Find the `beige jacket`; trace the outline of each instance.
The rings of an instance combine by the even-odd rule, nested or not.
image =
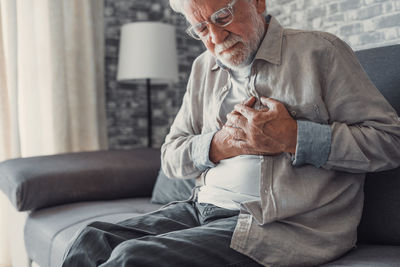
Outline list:
[[[252,84],[258,95],[274,98],[284,103],[289,111],[296,120],[305,120],[331,126],[331,144],[328,160],[319,168],[307,163],[293,163],[290,155],[285,153],[275,156],[264,156],[261,171],[260,192],[261,200],[243,203],[236,228],[231,241],[231,247],[266,266],[313,266],[335,259],[356,245],[356,232],[363,208],[363,185],[366,172],[383,170],[396,167],[400,162],[400,118],[367,77],[352,51],[343,41],[328,33],[285,29],[272,17],[267,33],[257,53],[252,69]],[[198,176],[204,172],[195,156],[207,152],[196,147],[199,139],[210,136],[223,125],[224,118],[218,118],[219,108],[230,87],[229,73],[218,66],[211,53],[205,52],[195,60],[182,105],[162,148],[162,167],[167,176],[184,178]]]

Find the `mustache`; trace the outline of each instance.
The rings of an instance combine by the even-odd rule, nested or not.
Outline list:
[[[223,51],[231,47],[237,43],[242,41],[242,38],[236,35],[232,34],[227,38],[229,39],[226,40],[221,44],[216,45],[215,48],[214,48],[217,53],[221,53]]]

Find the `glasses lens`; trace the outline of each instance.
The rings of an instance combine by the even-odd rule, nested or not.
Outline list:
[[[237,2],[235,1],[237,0],[233,0],[231,4],[226,7],[219,10],[213,14],[211,16],[211,22],[215,25],[219,27],[224,27],[230,24],[233,20],[232,5]],[[189,35],[194,38],[200,40],[207,37],[209,33],[208,27],[207,26],[208,22],[204,21],[204,22],[191,26],[186,30]]]
[[[216,12],[212,15],[211,20],[215,25],[222,27],[226,26],[230,23],[231,23],[233,19],[233,15],[230,9],[228,8],[224,8]]]
[[[187,29],[188,34],[194,38],[199,40],[207,36],[208,35],[208,31],[207,24],[208,23],[205,22],[201,23],[191,26]]]

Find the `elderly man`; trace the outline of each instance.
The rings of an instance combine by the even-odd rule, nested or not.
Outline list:
[[[69,250],[63,266],[314,266],[333,260],[355,246],[357,227],[362,213],[364,173],[396,167],[400,161],[400,121],[396,113],[366,76],[350,48],[338,38],[328,33],[284,29],[272,16],[264,17],[265,0],[169,0],[173,9],[184,14],[189,23],[188,34],[204,43],[207,50],[195,60],[183,103],[162,148],[162,168],[168,176],[182,178],[197,176],[200,183],[193,191],[192,197],[186,201],[172,203],[157,211],[116,224],[92,223],[82,231]]]

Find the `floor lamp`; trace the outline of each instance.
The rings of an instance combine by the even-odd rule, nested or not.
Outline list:
[[[178,81],[178,68],[176,47],[175,28],[174,26],[158,22],[136,22],[126,24],[122,26],[121,31],[119,54],[117,79],[119,82],[130,83],[144,81],[146,82],[147,94],[148,135],[148,147],[152,147],[152,119],[151,96],[151,84],[164,84]]]

